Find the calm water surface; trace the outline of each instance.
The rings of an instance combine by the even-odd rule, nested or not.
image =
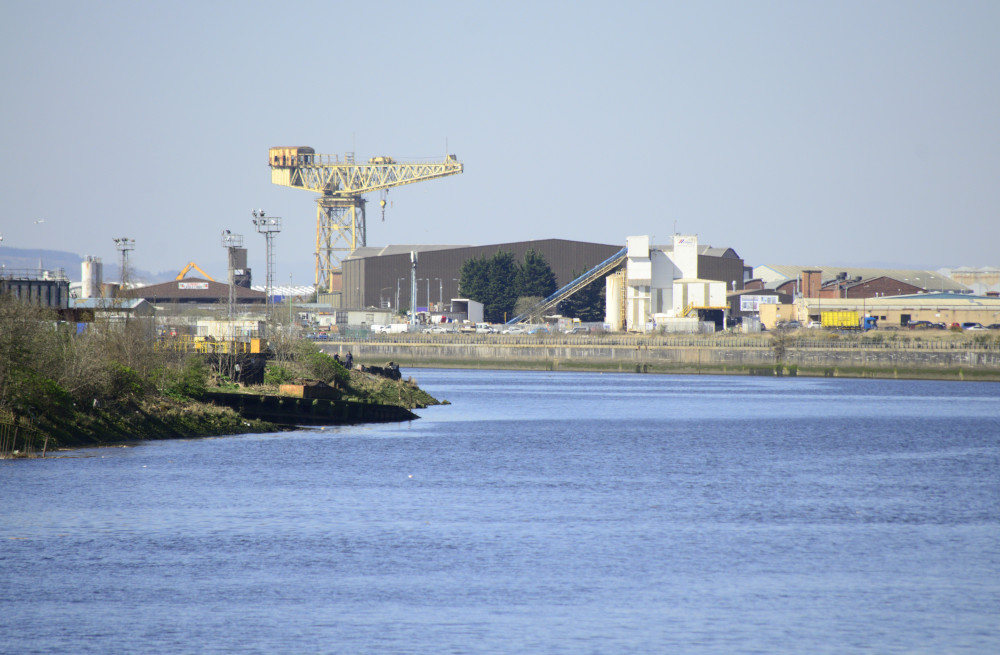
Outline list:
[[[412,370],[424,389],[455,404],[423,410],[415,422],[81,450],[56,459],[0,462],[0,653],[1000,653],[1000,384],[980,383]]]

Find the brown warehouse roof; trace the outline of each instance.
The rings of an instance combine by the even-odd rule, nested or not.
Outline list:
[[[228,302],[229,292],[229,285],[199,278],[186,278],[182,280],[178,280],[136,288],[132,294],[152,302],[197,302],[201,303],[220,302]],[[235,291],[235,301],[241,303],[265,303],[266,293],[236,286]]]

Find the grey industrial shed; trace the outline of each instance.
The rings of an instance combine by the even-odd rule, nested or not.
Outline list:
[[[461,297],[458,282],[460,268],[466,260],[484,255],[490,257],[499,250],[511,253],[520,262],[528,250],[532,249],[544,256],[553,271],[560,286],[572,280],[574,273],[581,273],[603,261],[619,250],[623,246],[554,239],[548,239],[477,246],[459,245],[397,245],[380,248],[360,248],[342,262],[343,270],[342,307],[381,307],[388,303],[394,308],[410,308],[410,251],[418,252],[416,307],[428,307],[428,293],[431,303],[448,302],[453,298]]]

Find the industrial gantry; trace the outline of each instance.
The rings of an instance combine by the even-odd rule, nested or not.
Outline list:
[[[387,156],[374,157],[364,164],[355,163],[353,153],[349,153],[341,160],[339,156],[316,154],[312,147],[274,147],[269,150],[269,162],[273,184],[308,190],[322,195],[317,199],[317,218],[315,283],[318,289],[332,290],[334,273],[340,273],[340,263],[345,256],[357,248],[366,246],[365,194],[376,191],[386,192],[393,187],[463,173],[463,164],[453,155],[448,155],[443,162],[420,163],[412,162],[398,162]],[[380,202],[384,213],[386,201],[384,195]]]

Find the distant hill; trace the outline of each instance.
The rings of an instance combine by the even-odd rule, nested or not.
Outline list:
[[[71,281],[78,282],[82,279],[81,265],[84,257],[78,254],[63,251],[40,249],[25,249],[0,247],[0,267],[11,270],[28,270],[35,271],[39,269],[52,270],[62,269]],[[144,270],[134,269],[131,276],[136,280],[150,284],[167,281],[174,279],[178,271],[164,271],[153,273]],[[103,266],[103,277],[105,282],[113,282],[120,279],[120,267],[117,261],[112,261],[102,258]]]

